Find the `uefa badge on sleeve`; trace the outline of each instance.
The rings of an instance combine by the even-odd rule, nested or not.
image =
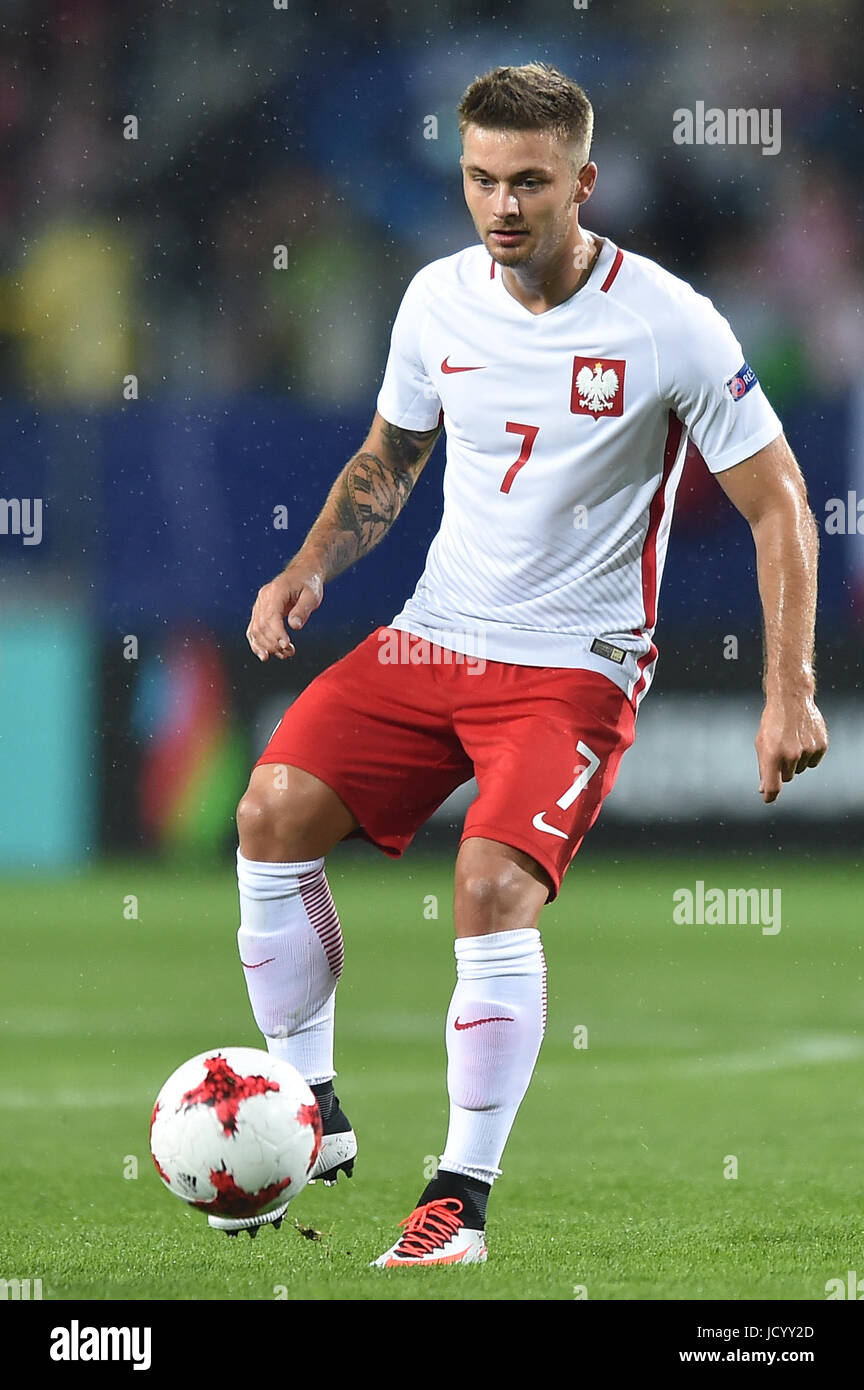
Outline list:
[[[750,365],[745,361],[736,374],[725,382],[725,386],[734,401],[738,401],[751,390],[754,385],[758,384],[758,378]]]
[[[592,416],[596,420],[604,417],[619,417],[623,414],[625,373],[626,361],[621,359],[605,359],[574,356],[570,408],[572,413]]]

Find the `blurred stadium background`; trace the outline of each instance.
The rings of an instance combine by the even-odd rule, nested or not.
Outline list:
[[[4,1192],[14,1217],[0,1247],[0,1275],[45,1276],[45,1297],[272,1297],[276,1265],[312,1297],[377,1297],[364,1265],[412,1201],[445,1119],[441,1022],[451,986],[447,896],[465,789],[395,866],[366,847],[339,848],[330,875],[346,928],[349,967],[340,987],[337,1065],[365,1144],[364,1176],[335,1209],[318,1189],[302,1201],[311,1221],[334,1228],[342,1263],[309,1241],[227,1251],[149,1183],[127,1183],[130,1156],[146,1164],[146,1122],[157,1088],[182,1058],[211,1045],[257,1041],[234,948],[233,813],[250,766],[289,699],[321,668],[395,613],[414,583],[440,515],[441,443],[393,533],[361,567],[332,584],[291,665],[255,661],[244,638],[253,595],[290,558],[371,418],[394,313],[413,270],[476,239],[462,199],[454,106],[472,77],[498,63],[551,60],[583,84],[595,104],[599,185],[584,224],[685,276],[730,318],[800,457],[823,536],[819,655],[822,705],[834,740],[826,761],[762,806],[752,745],[760,708],[761,625],[749,531],[693,456],[680,491],[660,607],[658,674],[616,788],[549,915],[550,1028],[502,1183],[501,1261],[463,1297],[568,1298],[587,1279],[591,1298],[821,1297],[826,1279],[860,1267],[860,850],[864,818],[864,730],[860,710],[864,540],[853,521],[864,487],[860,130],[855,83],[860,20],[852,2],[702,4],[520,0],[402,6],[367,0],[329,10],[307,1],[165,5],[99,0],[3,0],[0,17],[0,759],[0,1032],[9,1051],[2,1090]],[[672,890],[683,881],[750,883],[784,888],[783,933],[671,927]],[[697,103],[781,110],[781,152],[673,144],[673,111]],[[745,1181],[718,1185],[720,1155],[741,1154]],[[592,1051],[574,1052],[574,1027],[588,1023]],[[425,922],[428,894],[441,898],[441,923]],[[551,1158],[538,1182],[536,1134]]]
[[[439,520],[442,444],[388,542],[353,575],[332,584],[292,666],[259,667],[243,638],[253,594],[297,548],[329,485],[368,425],[401,292],[416,267],[476,239],[461,197],[454,105],[472,76],[501,61],[552,60],[582,82],[595,102],[599,185],[584,222],[688,278],[727,314],[785,423],[823,526],[829,500],[864,494],[859,136],[853,94],[852,4],[602,5],[459,3],[404,9],[370,0],[329,12],[296,0],[283,6],[142,6],[95,0],[5,0],[0,78],[0,365],[3,498],[42,500],[41,538],[16,534],[13,508],[0,535],[0,865],[10,872],[70,867],[111,854],[178,850],[222,856],[232,841],[231,812],[248,767],[292,691],[402,605]],[[759,706],[760,620],[748,531],[694,457],[682,485],[661,603],[659,676],[592,846],[723,840],[736,835],[812,845],[861,835],[864,737],[856,699],[864,586],[864,536],[823,535],[820,631],[821,689],[835,744],[819,775],[799,780],[768,813],[758,801],[752,741]],[[702,98],[710,105],[781,108],[783,149],[773,157],[749,148],[674,145],[671,112]],[[463,794],[423,837],[453,843]]]

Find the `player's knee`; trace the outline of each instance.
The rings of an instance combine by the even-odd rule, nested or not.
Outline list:
[[[248,788],[236,810],[241,853],[247,858],[268,861],[292,862],[313,860],[325,856],[357,823],[351,814],[328,787],[313,776],[291,766],[272,764],[255,768]]]
[[[256,787],[251,782],[237,806],[236,821],[241,838],[258,834],[271,828],[276,808],[273,801],[260,786]]]
[[[499,924],[520,911],[525,896],[525,878],[516,865],[506,860],[488,865],[479,864],[462,867],[456,874],[456,909],[478,923],[488,922],[487,929],[493,931],[498,929]]]
[[[236,816],[236,822],[241,845],[257,837],[266,826],[265,807],[262,799],[248,790],[241,799],[237,807]]]
[[[270,858],[273,846],[286,850],[297,834],[306,832],[301,800],[292,795],[287,779],[277,780],[279,772],[286,772],[274,766],[265,777],[254,775],[237,808],[237,822],[241,851],[248,858]]]

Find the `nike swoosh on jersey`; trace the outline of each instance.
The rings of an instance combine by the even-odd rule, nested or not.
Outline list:
[[[441,367],[442,372],[446,374],[485,369],[485,364],[480,366],[454,366],[448,365],[449,354],[442,362]]]
[[[241,960],[241,964],[244,969],[255,969],[272,962],[277,958],[269,958],[257,963],[246,963]]]
[[[569,838],[566,833],[545,823],[544,814],[541,812],[534,816],[532,823],[535,829],[565,839]]]
[[[454,1027],[460,1031],[476,1027],[484,1023],[499,1021],[515,1021],[515,1019],[505,1016],[483,1018],[478,1020],[461,1023],[458,1016],[454,1023]]]

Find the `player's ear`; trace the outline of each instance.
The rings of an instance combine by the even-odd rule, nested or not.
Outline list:
[[[577,186],[575,194],[575,201],[580,204],[585,202],[592,194],[595,184],[598,171],[596,164],[589,161],[579,171],[577,175]]]

